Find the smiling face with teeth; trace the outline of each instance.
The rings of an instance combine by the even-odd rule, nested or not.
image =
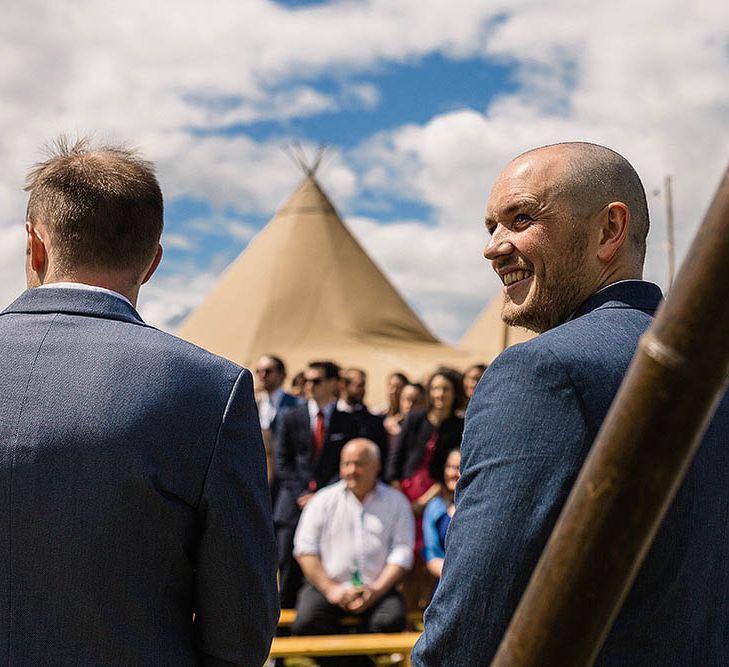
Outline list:
[[[567,320],[572,312],[591,294],[598,289],[602,268],[597,258],[599,231],[593,220],[577,213],[567,194],[566,180],[569,174],[563,148],[556,146],[533,151],[517,158],[503,171],[494,185],[487,205],[486,226],[491,237],[484,251],[504,285],[504,306],[501,317],[507,324],[525,327],[536,332],[543,332]]]

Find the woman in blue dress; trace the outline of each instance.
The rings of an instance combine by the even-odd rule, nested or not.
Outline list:
[[[439,579],[441,575],[445,553],[445,539],[448,526],[455,510],[454,499],[455,487],[460,475],[460,467],[461,455],[459,449],[452,449],[447,456],[443,472],[444,483],[442,492],[430,500],[425,508],[423,516],[423,525],[424,557],[428,571]]]

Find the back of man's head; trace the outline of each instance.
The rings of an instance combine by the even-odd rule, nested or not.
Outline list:
[[[152,164],[139,157],[135,151],[116,146],[92,147],[88,139],[81,139],[70,145],[64,137],[57,141],[49,159],[36,165],[28,175],[26,190],[30,192],[27,213],[28,222],[45,226],[49,235],[56,275],[62,278],[73,274],[79,269],[112,271],[136,281],[154,258],[163,228],[163,198]]]

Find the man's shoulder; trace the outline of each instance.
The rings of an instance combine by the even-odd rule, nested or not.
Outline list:
[[[309,410],[307,402],[297,402],[292,405],[288,406],[286,410],[282,413],[282,417],[286,420],[292,420],[299,419],[304,415],[308,421],[309,417]]]
[[[290,408],[306,403],[298,397],[294,395],[284,391],[282,395],[280,406],[282,408]]]
[[[530,359],[535,363],[558,363],[568,366],[581,366],[589,367],[595,364],[602,365],[614,363],[623,365],[632,358],[639,339],[652,321],[652,311],[633,307],[624,304],[606,303],[535,337],[525,342],[514,345],[503,352],[492,365],[497,369],[506,364],[513,364]]]
[[[612,284],[593,294],[570,320],[533,339],[535,347],[546,346],[555,354],[582,357],[596,354],[601,357],[606,352],[613,356],[628,352],[631,357],[640,336],[650,324],[661,299],[660,289],[656,285],[643,281],[631,280]]]
[[[477,388],[468,411],[472,416],[480,410],[504,409],[507,404],[515,406],[530,404],[532,413],[543,416],[562,400],[582,411],[591,429],[597,428],[622,380],[634,354],[640,338],[652,321],[652,309],[635,307],[625,300],[604,298],[600,305],[530,340],[507,348],[488,368]]]
[[[250,373],[248,370],[230,360],[215,354],[177,336],[148,325],[137,327],[135,334],[134,333],[140,353],[144,352],[158,356],[161,362],[169,366],[189,367],[200,373],[228,376],[232,374],[238,375],[242,372]]]

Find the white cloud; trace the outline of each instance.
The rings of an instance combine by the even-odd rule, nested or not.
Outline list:
[[[150,324],[172,332],[188,312],[203,299],[214,284],[220,272],[220,267],[214,263],[212,267],[204,271],[192,266],[174,273],[155,276],[141,289],[138,302],[139,311],[145,321]]]
[[[165,231],[161,240],[162,245],[166,248],[173,248],[181,250],[193,250],[194,245],[189,237],[184,234],[172,233]]]
[[[25,239],[24,227],[21,220],[14,226],[0,227],[0,293],[4,297],[0,302],[0,309],[11,302],[25,287],[24,259]]]
[[[194,137],[181,133],[168,136],[166,142],[157,142],[148,147],[148,154],[156,162],[162,185],[167,198],[186,196],[209,201],[215,208],[232,207],[242,211],[271,214],[292,191],[292,187],[303,175],[284,152],[286,141],[258,143],[245,136],[228,137],[218,136]],[[355,193],[356,177],[349,167],[337,158],[338,152],[334,150],[326,158],[327,166],[321,177],[336,201],[346,201]],[[302,148],[310,160],[316,153],[317,147],[303,143]]]
[[[231,238],[247,243],[257,233],[258,229],[253,226],[242,222],[236,219],[229,218],[222,216],[210,216],[212,217],[197,218],[186,222],[185,227],[191,230],[195,230],[206,234]]]
[[[160,179],[168,199],[184,195],[210,202],[215,210],[230,206],[245,211],[271,213],[289,193],[298,175],[275,143],[259,144],[243,136],[233,139],[191,134],[191,130],[269,119],[282,120],[293,117],[355,108],[374,109],[381,100],[376,86],[359,78],[384,62],[410,61],[436,51],[462,56],[482,52],[490,12],[477,1],[446,3],[433,0],[342,2],[290,10],[268,0],[216,0],[203,4],[189,0],[176,1],[173,12],[167,4],[130,0],[122,7],[110,0],[50,4],[32,0],[5,6],[0,44],[0,175],[0,233],[4,239],[23,216],[22,178],[30,165],[42,156],[37,145],[61,133],[94,135],[112,141],[132,141],[158,163]],[[356,176],[340,161],[331,161],[322,179],[336,203],[343,206],[356,190]],[[22,276],[22,260],[4,243],[2,273]],[[0,302],[8,302],[15,293],[15,282],[6,280],[0,288]],[[334,81],[333,91],[324,93],[311,82],[323,74]]]

